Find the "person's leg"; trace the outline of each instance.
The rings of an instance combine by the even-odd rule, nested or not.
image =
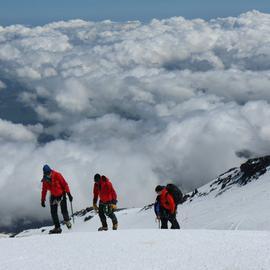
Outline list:
[[[70,219],[67,207],[67,200],[65,195],[64,194],[60,203],[61,208],[61,212],[63,216],[64,221],[69,221]]]
[[[180,226],[176,218],[176,214],[172,215],[170,215],[169,220],[171,224],[171,229],[180,229]]]
[[[161,229],[168,229],[168,219],[164,217],[161,217],[160,221],[161,219]]]
[[[107,215],[112,221],[113,226],[113,230],[117,230],[118,226],[118,221],[116,216],[111,205],[108,205],[108,210],[107,208],[108,212]]]
[[[108,228],[108,227],[105,214],[105,207],[106,205],[100,203],[99,206],[99,215],[102,225],[103,228]]]
[[[55,228],[60,228],[60,224],[57,211],[58,211],[58,205],[55,201],[53,197],[51,197],[50,200],[50,207],[51,215],[53,222],[55,226]]]
[[[166,209],[162,207],[160,207],[160,215],[161,225],[161,229],[168,229],[168,213],[167,209]]]
[[[109,217],[112,221],[113,226],[114,225],[117,225],[118,223],[117,217],[116,217],[115,213],[111,213],[109,216]]]
[[[65,194],[64,194],[60,203],[61,211],[64,221],[64,222],[68,229],[71,229],[72,228],[72,224],[71,224],[69,215],[67,205],[67,200]]]

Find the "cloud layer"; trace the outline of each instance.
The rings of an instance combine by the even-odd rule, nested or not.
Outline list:
[[[270,150],[270,15],[252,11],[235,18],[216,19],[211,21],[189,20],[179,17],[162,20],[152,20],[148,25],[137,22],[117,23],[109,21],[95,23],[78,20],[52,23],[41,27],[32,28],[20,25],[0,27],[0,97],[6,93],[15,93],[11,100],[23,108],[32,109],[31,126],[22,112],[20,121],[12,122],[13,107],[10,107],[10,117],[0,119],[1,178],[0,183],[0,212],[2,223],[8,224],[14,216],[45,218],[48,213],[39,209],[41,167],[45,163],[62,172],[69,182],[74,195],[77,210],[90,204],[92,199],[92,177],[97,172],[105,174],[112,180],[118,192],[120,206],[138,206],[153,201],[155,195],[153,191],[156,184],[164,183],[170,179],[180,184],[186,192],[203,184],[230,167],[239,165],[247,156],[267,154]]]

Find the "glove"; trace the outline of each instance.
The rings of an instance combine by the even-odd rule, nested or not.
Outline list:
[[[115,204],[111,204],[112,210],[116,210],[117,209],[117,205]]]
[[[42,207],[46,207],[45,202],[46,201],[41,201],[41,205]]]
[[[98,212],[99,208],[98,209],[97,203],[96,205],[94,202],[93,207],[96,212]]]
[[[73,200],[73,195],[72,197],[71,193],[67,193],[69,200],[71,203]]]

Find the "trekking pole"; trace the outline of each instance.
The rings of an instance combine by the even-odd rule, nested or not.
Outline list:
[[[161,228],[160,223],[160,218],[157,217],[155,221],[156,222],[158,222],[158,228],[160,229]]]
[[[74,215],[72,202],[70,200],[71,210],[72,216],[73,224],[75,224]]]

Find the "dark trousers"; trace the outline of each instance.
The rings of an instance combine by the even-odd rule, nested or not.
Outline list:
[[[168,220],[171,224],[171,229],[180,229],[180,226],[176,218],[176,214],[173,214],[169,213],[169,211],[165,209],[162,209],[162,213],[160,217],[161,223],[161,229],[168,229]]]
[[[56,228],[60,228],[60,224],[58,216],[58,204],[60,204],[61,212],[65,221],[69,221],[70,220],[67,207],[67,202],[65,194],[64,195],[59,197],[55,197],[51,196],[50,199],[50,204],[51,216],[54,224]]]
[[[107,216],[112,220],[112,224],[115,225],[118,223],[116,216],[113,211],[111,204],[107,204],[100,202],[99,205],[99,215],[102,225],[102,227],[108,227],[106,219],[106,215]]]

